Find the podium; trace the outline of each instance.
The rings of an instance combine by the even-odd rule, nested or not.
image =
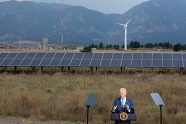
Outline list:
[[[117,123],[120,124],[130,124],[130,121],[136,121],[137,119],[137,118],[136,114],[135,114],[121,113],[112,113],[111,116],[111,120],[119,122]],[[122,119],[121,121],[121,117],[122,115],[120,114],[124,114],[123,115],[128,117],[124,117],[123,121]]]

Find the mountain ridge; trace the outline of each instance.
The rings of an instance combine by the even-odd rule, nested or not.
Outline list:
[[[149,42],[153,43],[156,42],[169,42],[174,44],[175,42],[184,43],[186,38],[184,34],[186,31],[186,15],[183,14],[186,10],[186,1],[182,0],[150,0],[134,7],[122,15],[118,14],[105,14],[94,10],[90,10],[84,7],[76,6],[64,5],[64,44],[87,44],[87,45],[92,43],[97,44],[101,42],[105,44],[118,44],[122,45],[124,37],[124,28],[116,23],[126,23],[130,19],[132,19],[128,26],[128,43],[131,41],[138,41],[142,44]],[[43,37],[48,37],[52,41],[57,44],[61,44],[61,4],[51,3],[18,2],[14,1],[10,1],[6,2],[0,2],[0,41],[11,41],[18,40],[21,35],[23,41],[24,40],[41,41]]]

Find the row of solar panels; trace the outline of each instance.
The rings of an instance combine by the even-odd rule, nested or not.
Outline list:
[[[184,53],[0,53],[0,66],[64,66],[85,67],[135,67],[175,67],[182,68],[186,67],[186,54]]]

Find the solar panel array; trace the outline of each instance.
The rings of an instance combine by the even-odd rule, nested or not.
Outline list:
[[[182,68],[186,67],[186,53],[0,53],[0,66],[57,66],[61,67],[65,66],[72,67],[157,67]]]

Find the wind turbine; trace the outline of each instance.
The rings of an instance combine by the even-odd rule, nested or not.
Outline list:
[[[126,24],[116,23],[122,26],[124,26],[125,30],[124,45],[126,45],[124,47],[124,51],[127,51],[127,26],[131,20],[131,18]]]

